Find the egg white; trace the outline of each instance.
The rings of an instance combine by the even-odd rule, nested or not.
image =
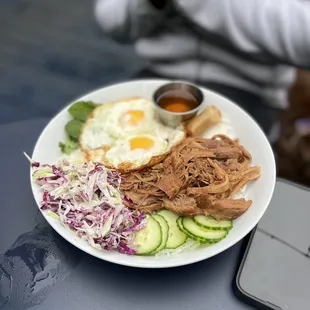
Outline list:
[[[110,111],[113,105],[110,103],[106,103],[96,108],[87,120],[82,129],[81,134],[79,140],[80,145],[83,150],[94,150],[102,147],[103,146],[108,146],[114,143],[114,138],[107,130],[107,125],[106,121],[109,117]]]
[[[155,117],[155,109],[154,104],[150,101],[143,98],[136,98],[134,99],[127,100],[116,102],[109,112],[109,117],[106,118],[106,129],[108,133],[112,136],[116,138],[120,138],[136,134],[148,132],[152,131],[154,122],[156,122]],[[132,124],[130,121],[130,114],[136,112],[143,114],[142,118],[137,120],[137,124]]]
[[[147,164],[153,156],[161,155],[167,152],[168,145],[167,141],[158,138],[158,137],[150,135],[142,135],[140,136],[130,136],[123,139],[119,139],[105,155],[105,162],[109,165],[115,166],[116,167],[121,164],[125,162],[129,162],[135,166],[139,166]],[[131,151],[130,140],[137,137],[142,137],[142,136],[152,140],[154,144],[150,149],[137,148],[132,150]]]
[[[177,143],[185,137],[185,131],[182,125],[176,129],[165,126],[157,119],[155,108],[152,102],[142,98],[134,98],[136,99],[124,100],[113,103],[108,103],[101,105],[95,109],[88,119],[83,127],[79,140],[81,148],[85,154],[86,159],[89,161],[106,163],[110,168],[116,168],[123,163],[131,163],[135,168],[146,164],[151,161],[152,157],[164,154],[170,151],[171,147]],[[149,149],[130,149],[130,140],[138,136],[148,136],[154,143],[153,147]],[[123,116],[129,111],[140,111],[137,116],[141,116],[142,112],[144,117],[132,126],[130,122],[126,124],[127,118]]]

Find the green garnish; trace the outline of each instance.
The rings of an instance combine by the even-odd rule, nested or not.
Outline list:
[[[91,101],[81,101],[75,103],[70,107],[68,111],[73,118],[81,121],[85,122],[88,117],[97,105]]]
[[[78,142],[71,140],[73,139],[67,138],[65,142],[66,143],[59,142],[59,146],[62,152],[68,155],[79,147]]]
[[[70,138],[72,138],[77,141],[79,138],[82,126],[83,126],[83,122],[79,121],[80,120],[72,119],[74,120],[70,120],[65,127],[65,130],[67,134],[68,134]]]
[[[59,141],[59,146],[62,152],[68,155],[79,147],[78,141],[81,131],[83,125],[91,113],[98,105],[91,101],[80,101],[73,104],[68,110],[73,119],[69,121],[65,127],[65,129],[68,138],[66,139],[65,143]]]

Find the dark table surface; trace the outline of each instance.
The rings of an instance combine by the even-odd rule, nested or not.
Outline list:
[[[0,195],[1,199],[0,232],[0,309],[45,309],[50,310],[55,309],[97,309],[104,310],[139,309],[143,310],[154,309],[199,309],[235,310],[252,309],[237,299],[233,294],[232,285],[239,262],[242,247],[240,243],[211,259],[184,267],[158,270],[138,269],[116,265],[99,260],[77,249],[59,236],[46,222],[35,204],[30,187],[28,162],[23,155],[23,151],[31,154],[36,140],[48,119],[37,119],[39,120],[26,121],[0,126],[1,164],[1,178]]]

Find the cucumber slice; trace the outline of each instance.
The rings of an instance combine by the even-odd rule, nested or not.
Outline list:
[[[182,224],[184,231],[186,231],[189,237],[199,242],[204,243],[215,243],[225,238],[228,233],[228,231],[224,230],[211,230],[205,229],[197,225],[192,218],[188,217],[184,217],[182,220]]]
[[[196,241],[203,242],[200,239],[198,240],[197,237],[192,234],[184,228],[183,223],[183,218],[181,215],[177,220],[177,224],[179,229],[191,239],[195,240]]]
[[[136,233],[134,243],[135,246],[138,246],[138,250],[137,248],[136,253],[138,255],[148,255],[155,251],[161,245],[162,241],[162,233],[160,224],[150,215],[146,215],[148,220],[146,226],[142,229]]]
[[[187,239],[187,235],[182,232],[178,227],[177,223],[178,215],[177,215],[172,212],[168,210],[163,210],[158,212],[158,214],[162,216],[167,221],[169,228],[168,239],[166,245],[166,249],[175,249],[182,245],[186,242]]]
[[[177,223],[178,227],[184,234],[189,235],[187,231],[184,229],[183,224],[183,217],[181,216],[177,219]]]
[[[211,230],[230,230],[232,227],[232,221],[228,220],[221,220],[219,221],[210,216],[201,215],[197,215],[193,217],[194,222],[198,225],[204,228]]]
[[[160,251],[164,249],[166,247],[167,239],[168,241],[169,228],[168,224],[164,217],[158,214],[156,214],[152,216],[154,217],[153,218],[160,224],[162,233],[162,241],[160,246],[154,251],[150,254],[155,254]]]

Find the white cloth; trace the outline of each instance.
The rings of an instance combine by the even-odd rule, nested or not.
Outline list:
[[[147,0],[97,0],[95,4],[95,15],[99,23],[107,34],[123,42],[134,41],[137,53],[148,61],[152,70],[165,76],[193,80],[197,82],[218,82],[243,89],[261,95],[274,105],[285,107],[287,90],[294,80],[296,72],[295,66],[310,68],[310,9],[308,3],[296,0],[171,0],[164,10],[158,10]]]

